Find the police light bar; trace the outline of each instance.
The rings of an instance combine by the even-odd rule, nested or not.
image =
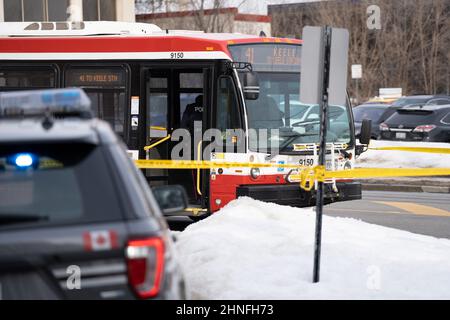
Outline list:
[[[90,107],[91,103],[89,98],[82,89],[71,88],[69,89],[49,89],[43,90],[21,91],[8,92],[0,93],[0,117],[23,116],[56,115],[61,117],[74,115],[85,118],[92,118],[92,111]]]

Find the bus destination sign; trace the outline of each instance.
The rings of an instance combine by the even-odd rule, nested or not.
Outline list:
[[[235,62],[248,62],[252,64],[255,71],[264,71],[271,72],[269,71],[288,72],[300,72],[301,57],[301,46],[288,44],[256,44],[252,45],[238,45],[230,46],[229,49]]]
[[[73,70],[69,71],[68,77],[68,81],[70,85],[77,86],[93,86],[112,87],[123,86],[123,72],[118,70],[104,70],[106,69],[95,71],[97,70]]]

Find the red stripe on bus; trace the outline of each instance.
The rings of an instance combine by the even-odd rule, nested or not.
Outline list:
[[[4,38],[0,39],[0,52],[9,53],[51,53],[49,52],[58,53],[70,52],[77,53],[102,52],[172,52],[207,51],[207,48],[213,48],[214,51],[222,51],[229,55],[227,46],[229,40],[203,39],[199,38],[178,36],[156,37],[103,37],[87,36],[85,37],[41,37],[27,38],[23,37],[17,38]],[[232,39],[233,44],[263,42],[261,38],[250,38],[248,39]],[[270,38],[263,38],[266,40],[273,40]],[[301,43],[298,40],[293,43]]]

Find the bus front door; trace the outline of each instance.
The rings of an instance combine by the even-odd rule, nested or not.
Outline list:
[[[203,146],[201,142],[203,133],[210,125],[208,121],[211,103],[211,89],[210,85],[212,70],[212,66],[188,66],[184,64],[179,66],[173,65],[162,65],[149,67],[145,71],[145,103],[146,107],[145,124],[145,134],[141,135],[141,158],[152,159],[173,159],[194,160],[199,159],[198,150],[202,151]],[[200,208],[207,208],[207,198],[203,195],[208,195],[208,179],[202,176],[209,174],[207,170],[179,169],[168,170],[164,169],[151,169],[144,172],[151,186],[163,184],[180,184],[185,188],[191,205]],[[184,133],[190,133],[190,152],[179,154],[180,146],[176,147],[184,139],[185,135],[176,141],[175,136],[179,137],[181,132],[176,129],[185,129]],[[197,131],[194,140],[194,131],[197,127]]]

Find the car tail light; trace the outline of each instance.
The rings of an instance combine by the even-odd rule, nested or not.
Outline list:
[[[422,126],[418,126],[412,131],[415,132],[423,132],[427,133],[431,131],[437,127],[434,125],[420,125]]]
[[[380,131],[389,131],[389,128],[387,124],[383,123],[382,122],[379,126]]]
[[[128,276],[129,282],[139,298],[145,299],[154,297],[159,293],[164,265],[164,241],[160,238],[146,238],[148,239],[136,240],[130,240],[127,245],[126,251],[126,255],[128,271]]]

